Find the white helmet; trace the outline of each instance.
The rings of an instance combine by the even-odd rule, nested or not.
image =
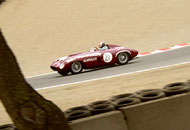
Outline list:
[[[105,43],[104,42],[100,42],[99,44],[99,48],[101,48],[105,46]]]

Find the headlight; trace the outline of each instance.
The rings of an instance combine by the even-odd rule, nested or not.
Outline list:
[[[63,62],[59,67],[61,69],[63,69],[65,65]]]

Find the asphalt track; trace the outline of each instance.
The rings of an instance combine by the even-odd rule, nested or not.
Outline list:
[[[186,62],[190,62],[190,46],[186,46],[188,47],[184,47],[160,53],[159,53],[148,55],[135,59],[131,61],[126,65],[109,67],[90,70],[85,71],[79,74],[74,75],[62,76],[56,73],[50,73],[50,74],[26,78],[30,85],[31,84],[33,88],[37,89],[41,89],[46,88],[53,86],[57,86],[67,84],[78,82],[84,82],[82,81],[97,79],[110,76],[119,75],[125,73],[129,73],[138,71],[142,71],[147,69],[156,68],[164,66],[170,66],[168,65],[178,64]]]

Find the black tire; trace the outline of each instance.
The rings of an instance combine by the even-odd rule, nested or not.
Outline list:
[[[100,105],[95,105],[90,107],[89,110],[91,111],[92,115],[95,115],[103,113],[108,112],[115,110],[115,108],[113,104],[98,104]]]
[[[70,121],[71,121],[83,118],[91,116],[91,112],[87,110],[75,110],[77,111],[73,111],[67,114],[66,115],[67,120]]]
[[[189,92],[190,90],[188,83],[189,82],[174,82],[176,83],[171,83],[167,85],[166,84],[163,88],[164,93],[165,92],[167,96],[178,94],[182,93]]]
[[[136,95],[147,92],[154,92],[154,91],[158,92],[162,92],[162,90],[160,89],[141,89],[143,90],[139,90],[135,92]]]
[[[134,98],[126,97],[125,98],[121,98],[117,100],[113,101],[114,106],[115,104],[116,109],[120,109],[120,108],[132,105],[140,103],[142,101],[138,98]]]
[[[73,111],[82,110],[89,110],[87,106],[79,106],[77,107],[73,107],[66,110],[65,113],[68,113],[66,114],[73,112]]]
[[[58,72],[59,74],[63,76],[65,76],[70,72],[58,71]]]
[[[145,102],[146,101],[153,100],[165,97],[166,96],[164,92],[157,90],[159,91],[153,91],[141,92],[139,95],[138,93],[138,97],[142,100],[141,101]]]
[[[70,121],[78,119],[87,117],[91,116],[91,112],[89,110],[87,106],[78,106],[80,107],[76,107],[70,108],[65,111],[66,115],[68,121]]]
[[[72,74],[76,74],[80,73],[83,69],[83,66],[81,62],[73,62],[71,65],[71,72]]]
[[[112,103],[106,100],[102,100],[104,101],[99,101],[93,102],[88,105],[90,112],[91,110],[92,115],[96,115],[102,113],[109,112],[115,110],[115,106],[112,104],[110,104]]]
[[[121,65],[127,64],[130,59],[130,55],[126,52],[122,52],[118,54],[117,57],[117,62],[120,66]]]
[[[109,101],[110,100],[112,102],[117,100],[120,99],[128,97],[131,98],[132,97],[136,97],[136,95],[132,93],[123,93],[125,94],[121,94],[110,97]]]
[[[112,103],[108,100],[103,100],[99,101],[96,101],[89,104],[87,105],[90,106],[98,105],[105,104],[110,104]]]

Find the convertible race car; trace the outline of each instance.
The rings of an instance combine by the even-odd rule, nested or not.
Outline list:
[[[91,48],[90,51],[84,53],[80,53],[74,54],[57,59],[50,65],[51,69],[58,72],[58,73],[62,75],[67,75],[70,71],[73,75],[74,74],[80,73],[83,69],[89,69],[111,65],[117,64],[122,65],[126,64],[131,60],[135,58],[138,54],[138,51],[136,50],[123,47],[117,45],[107,44],[107,49],[103,50],[101,50],[95,47],[96,48]]]

